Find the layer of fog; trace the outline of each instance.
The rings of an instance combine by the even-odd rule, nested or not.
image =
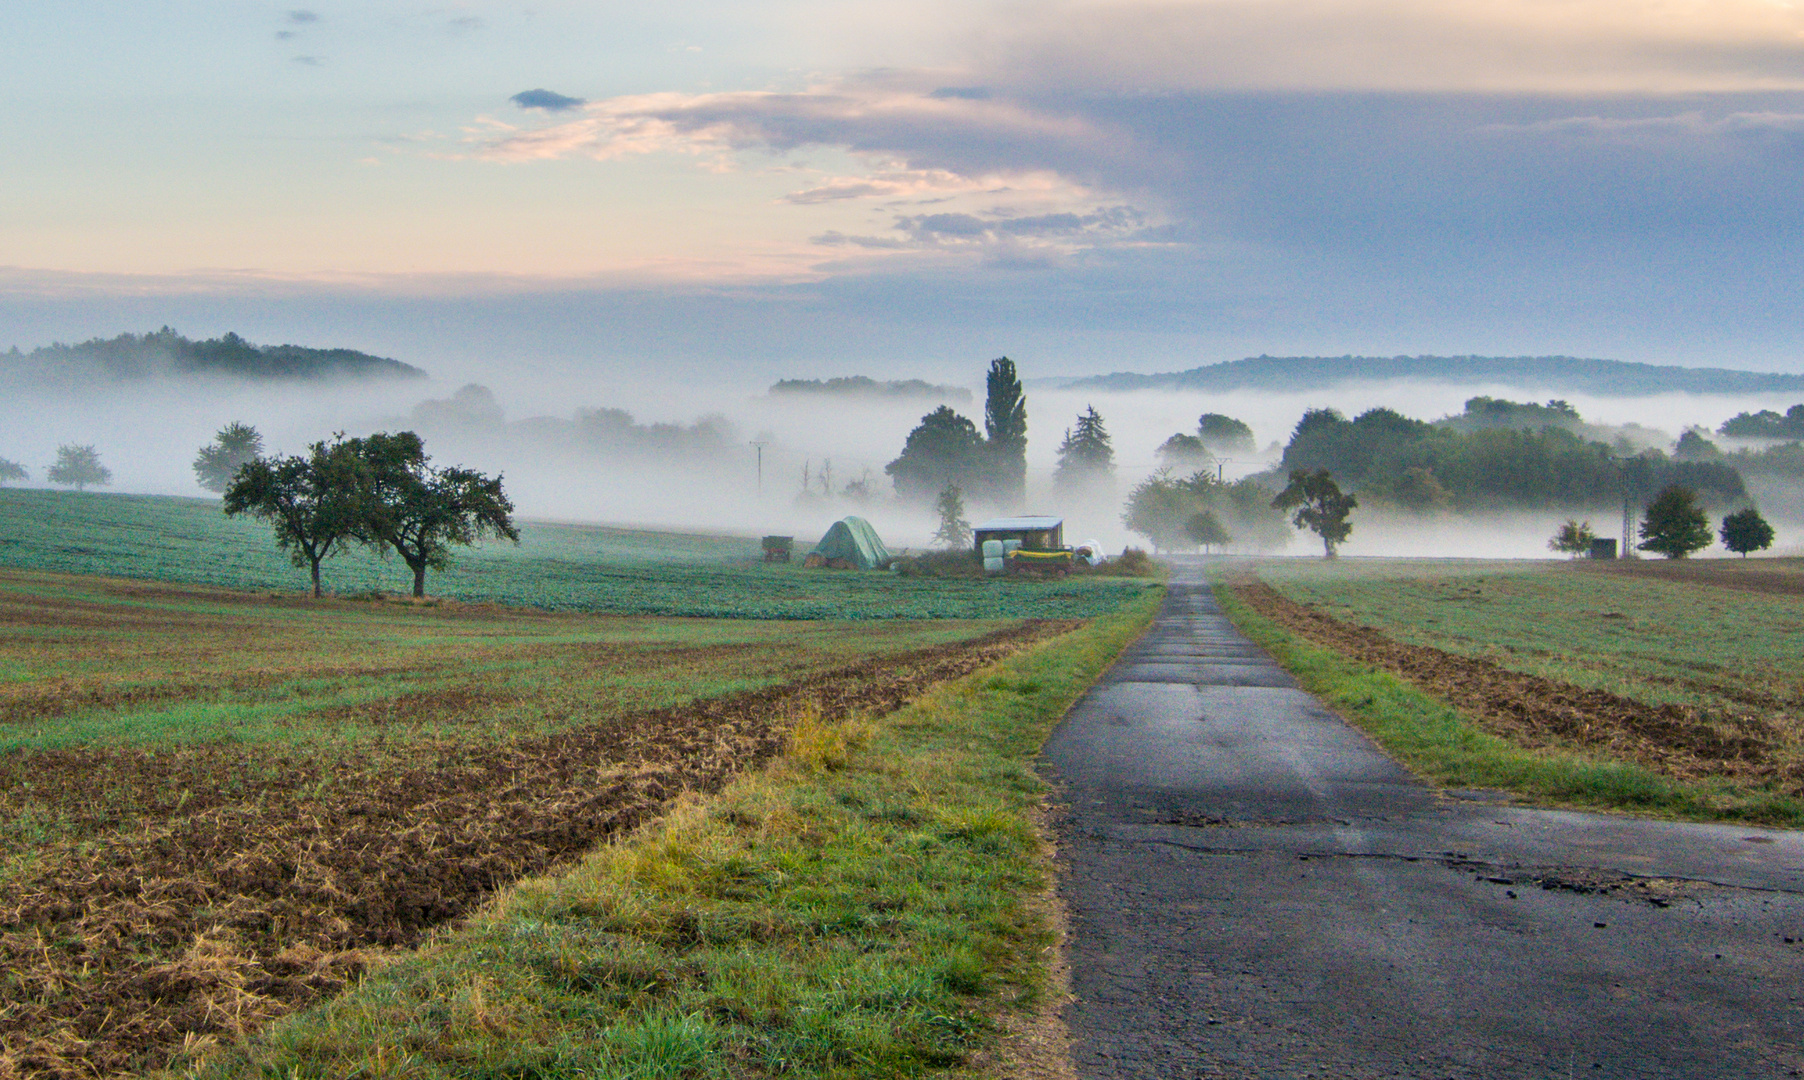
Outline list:
[[[936,521],[926,509],[899,504],[884,470],[933,401],[879,397],[768,396],[761,385],[660,382],[654,373],[635,381],[541,381],[516,369],[484,381],[494,400],[484,415],[459,418],[453,384],[390,383],[272,388],[220,381],[100,388],[78,394],[28,395],[16,400],[0,437],[0,456],[25,464],[38,487],[60,443],[94,444],[114,476],[109,491],[206,497],[190,470],[196,451],[229,421],[249,422],[264,434],[268,451],[290,454],[334,433],[418,428],[436,462],[502,473],[521,517],[739,534],[783,533],[811,543],[837,518],[853,512],[869,518],[893,548],[928,547]],[[1515,387],[1420,383],[1403,385],[1359,384],[1291,393],[1083,392],[1033,388],[1029,395],[1029,511],[1066,516],[1068,540],[1099,539],[1111,550],[1146,542],[1120,525],[1120,499],[1159,465],[1155,449],[1173,433],[1194,431],[1200,413],[1222,412],[1249,423],[1263,452],[1223,464],[1226,480],[1268,469],[1305,409],[1330,406],[1350,417],[1378,405],[1430,420],[1462,411],[1464,400],[1479,393],[1518,401],[1565,397],[1588,422],[1646,427],[1641,442],[1667,447],[1687,425],[1713,428],[1735,413],[1794,404],[1771,395],[1597,397]],[[1563,517],[1554,511],[1489,517],[1391,518],[1362,508],[1345,554],[1547,558],[1545,541]],[[1118,458],[1115,492],[1078,503],[1056,496],[1050,483],[1060,438],[1079,412],[1092,404],[1104,419]],[[636,448],[606,450],[573,435],[569,422],[579,409],[618,409],[631,413],[632,432],[668,425]],[[1756,491],[1786,550],[1804,533],[1804,513],[1781,491]],[[973,402],[955,406],[981,427],[983,364],[972,365]],[[1298,536],[1287,553],[1306,556],[1320,551],[1312,536]],[[1617,535],[1617,519],[1604,515],[1592,519],[1599,536]],[[866,479],[869,499],[845,495],[848,482]],[[705,437],[686,445],[684,433],[704,430]],[[997,508],[972,506],[973,520]]]

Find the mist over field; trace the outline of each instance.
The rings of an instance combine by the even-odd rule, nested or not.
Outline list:
[[[897,500],[885,468],[938,397],[770,393],[763,383],[659,378],[649,365],[635,374],[537,376],[515,366],[477,374],[474,386],[449,379],[272,384],[200,378],[23,391],[0,440],[0,454],[26,465],[36,486],[60,443],[93,443],[114,475],[109,491],[205,497],[190,468],[196,451],[226,424],[238,420],[258,427],[270,453],[293,453],[334,434],[418,429],[435,461],[503,473],[520,517],[742,534],[787,533],[810,543],[841,515],[867,516],[894,549],[928,547],[937,519]],[[1122,497],[1161,465],[1155,451],[1172,434],[1194,431],[1200,413],[1220,412],[1248,423],[1260,450],[1222,465],[1227,481],[1270,469],[1304,410],[1329,406],[1350,417],[1380,405],[1426,421],[1458,413],[1475,394],[1531,402],[1563,397],[1591,424],[1621,428],[1634,445],[1668,450],[1688,425],[1710,429],[1739,412],[1785,408],[1784,394],[1603,397],[1508,386],[1426,382],[1356,383],[1287,392],[1094,391],[1035,385],[1032,360],[1018,360],[1028,384],[1028,511],[1064,515],[1068,541],[1099,540],[1110,550],[1147,542],[1121,525]],[[1555,511],[1491,515],[1416,515],[1362,506],[1343,554],[1547,558],[1546,540],[1563,516]],[[1060,440],[1079,412],[1092,405],[1103,416],[1117,455],[1114,491],[1084,501],[1056,496],[1050,483]],[[1794,549],[1804,527],[1795,492],[1750,482],[1750,489],[1780,533],[1776,551]],[[982,427],[984,358],[974,358],[966,370],[942,370],[939,382],[969,388],[970,397],[948,403]],[[1617,536],[1620,512],[1588,512],[1599,536]],[[1316,537],[1301,533],[1279,554],[1318,555]],[[973,505],[967,515],[978,520],[994,508]]]

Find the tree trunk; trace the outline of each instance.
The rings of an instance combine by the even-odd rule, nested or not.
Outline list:
[[[320,598],[322,594],[320,559],[313,559],[311,562],[311,576],[313,588],[313,594],[315,598]]]
[[[414,574],[413,596],[417,599],[423,599],[425,595],[424,589],[427,567],[423,561],[412,567]]]

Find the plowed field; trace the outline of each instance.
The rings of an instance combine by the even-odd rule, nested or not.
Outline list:
[[[1071,623],[897,625],[837,642],[831,625],[771,635],[769,627],[520,615],[494,611],[299,604],[164,587],[20,575],[0,576],[0,747],[1,960],[5,991],[0,1016],[0,1076],[113,1077],[156,1066],[185,1040],[234,1034],[334,991],[387,951],[410,948],[508,882],[574,858],[599,840],[646,819],[682,791],[708,791],[777,751],[794,716],[887,712],[931,684],[969,672]]]

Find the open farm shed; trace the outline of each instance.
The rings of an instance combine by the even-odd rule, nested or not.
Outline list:
[[[1022,516],[991,519],[973,526],[974,549],[981,554],[985,540],[1018,540],[1022,549],[1033,551],[1047,551],[1063,549],[1063,518],[1051,516]]]
[[[849,516],[832,525],[817,544],[808,554],[804,564],[809,567],[826,567],[869,570],[885,568],[891,561],[890,554],[875,530],[864,518]]]

